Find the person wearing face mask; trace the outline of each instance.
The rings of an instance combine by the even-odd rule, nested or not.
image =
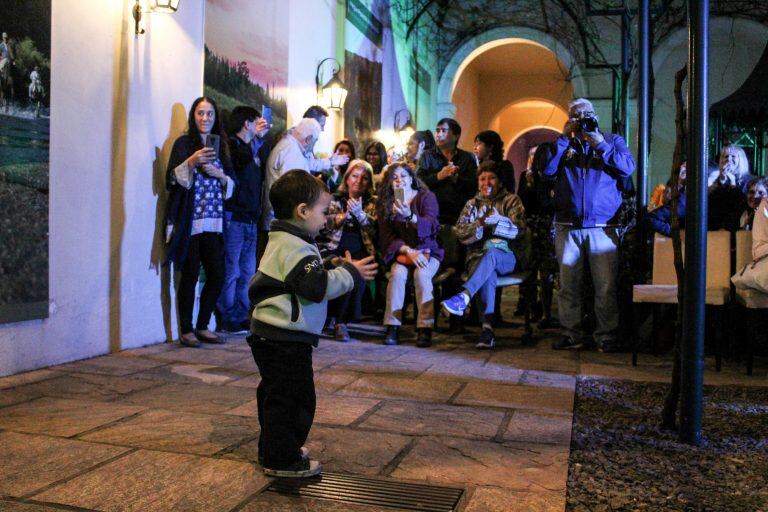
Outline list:
[[[399,333],[409,268],[413,269],[414,287],[418,311],[417,322],[417,347],[427,347],[431,345],[431,336],[434,319],[433,279],[444,256],[444,250],[436,243],[440,227],[438,222],[439,208],[434,194],[419,180],[408,166],[402,163],[395,163],[385,169],[385,179],[380,188],[377,214],[379,230],[379,248],[385,265],[390,268],[390,278],[388,282],[384,324],[388,328],[384,344],[393,345],[399,343]]]
[[[223,340],[209,330],[208,325],[221,290],[224,277],[224,243],[222,234],[224,226],[224,201],[231,197],[236,186],[225,133],[222,129],[216,104],[211,98],[199,97],[193,104],[189,113],[187,133],[174,142],[167,170],[167,187],[169,195],[166,211],[166,240],[169,245],[166,263],[173,263],[176,270],[182,270],[177,295],[180,320],[180,343],[186,346],[199,347],[201,343],[223,343]],[[193,308],[201,263],[207,277],[201,295],[198,317],[193,330]]]
[[[376,203],[372,185],[373,179],[371,165],[362,160],[351,160],[338,189],[333,195],[326,217],[327,221],[318,243],[323,256],[344,256],[348,251],[354,259],[362,259],[369,256],[376,256]],[[347,323],[359,320],[362,315],[362,303],[367,287],[361,286],[330,302],[328,312],[328,326],[333,325],[335,340],[345,342],[350,340]]]
[[[493,161],[481,163],[477,176],[478,191],[475,197],[467,202],[460,215],[455,230],[459,241],[467,246],[466,269],[463,277],[465,281],[461,292],[441,302],[442,309],[452,315],[462,316],[473,296],[477,296],[480,319],[482,323],[482,331],[476,347],[482,349],[492,348],[495,343],[493,316],[495,309],[497,277],[516,271],[520,264],[520,260],[523,253],[523,235],[525,227],[525,212],[523,204],[519,197],[504,188],[502,175]]]

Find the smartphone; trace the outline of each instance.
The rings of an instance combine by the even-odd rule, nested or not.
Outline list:
[[[402,188],[394,188],[394,196],[395,200],[400,201],[401,205],[405,203],[405,196],[404,189]]]
[[[271,115],[272,117],[272,109],[270,106],[266,105],[262,105],[261,117],[266,121],[268,126],[272,125]]]
[[[213,148],[217,157],[219,157],[220,143],[220,136],[216,134],[208,134],[205,146],[208,147]]]

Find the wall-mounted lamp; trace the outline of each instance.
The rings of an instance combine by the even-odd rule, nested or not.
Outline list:
[[[324,103],[329,109],[339,111],[343,108],[345,101],[348,92],[344,84],[338,76],[341,70],[341,65],[335,58],[325,58],[318,64],[316,72],[316,88],[318,97],[322,97]],[[321,81],[321,71],[322,65],[327,61],[333,61],[333,76],[321,89],[320,85]]]
[[[416,131],[413,123],[411,114],[408,109],[401,109],[395,113],[394,124],[394,130],[399,136],[403,142],[404,145]],[[401,124],[401,115],[403,112],[407,115],[405,124]]]
[[[179,6],[180,0],[150,0],[149,5],[149,12],[172,13],[177,11]],[[146,33],[144,29],[140,28],[140,24],[144,10],[142,9],[140,0],[136,0],[132,10],[133,18],[135,22],[135,34],[138,35]]]

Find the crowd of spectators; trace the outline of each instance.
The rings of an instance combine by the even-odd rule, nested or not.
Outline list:
[[[271,185],[290,170],[302,170],[322,181],[333,196],[317,243],[323,257],[361,259],[372,255],[380,263],[379,278],[329,302],[326,326],[340,342],[350,340],[348,325],[369,313],[386,325],[385,344],[399,344],[404,306],[411,292],[416,306],[417,346],[430,347],[437,309],[451,316],[451,327],[461,331],[468,307],[481,327],[477,348],[494,347],[499,316],[498,277],[525,270],[533,276],[535,294],[520,299],[519,311],[528,307],[542,327],[553,326],[552,304],[556,287],[561,337],[552,344],[554,349],[579,349],[591,338],[599,350],[619,350],[617,288],[623,234],[628,223],[624,204],[631,193],[624,193],[636,166],[623,137],[600,130],[593,104],[581,97],[569,103],[569,119],[557,140],[530,148],[527,166],[518,174],[504,155],[504,142],[498,133],[486,129],[473,138],[473,154],[458,148],[462,127],[452,118],[439,119],[434,130],[415,131],[394,162],[381,141],[369,140],[358,151],[350,140],[339,140],[329,158],[315,158],[314,148],[329,114],[319,106],[311,107],[296,125],[276,139],[256,108],[234,108],[225,131],[216,103],[208,97],[197,98],[190,111],[187,133],[175,142],[168,168],[169,201],[166,215],[168,258],[182,272],[178,295],[182,344],[192,346],[224,340],[208,327],[213,313],[217,318],[216,330],[230,333],[246,331],[249,325],[248,283],[257,271],[258,249],[265,244],[275,215],[268,197]],[[756,212],[768,192],[768,180],[751,176],[743,149],[730,145],[723,148],[718,167],[709,174],[709,229],[752,229]],[[682,165],[676,191],[670,183],[654,192],[646,221],[649,231],[670,235],[671,203],[675,200],[684,227],[686,168]],[[442,285],[445,299],[436,306],[433,282],[438,272],[451,269],[451,277]],[[197,320],[193,323],[192,312],[201,265],[206,275]],[[592,314],[593,329],[583,325],[587,314]],[[448,261],[446,253],[459,255]]]

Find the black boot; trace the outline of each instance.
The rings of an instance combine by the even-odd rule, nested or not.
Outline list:
[[[388,326],[386,336],[384,342],[385,345],[397,345],[399,341],[399,334],[400,326]]]
[[[430,347],[432,344],[432,330],[428,328],[418,328],[417,331],[417,337],[416,346],[423,348]]]

